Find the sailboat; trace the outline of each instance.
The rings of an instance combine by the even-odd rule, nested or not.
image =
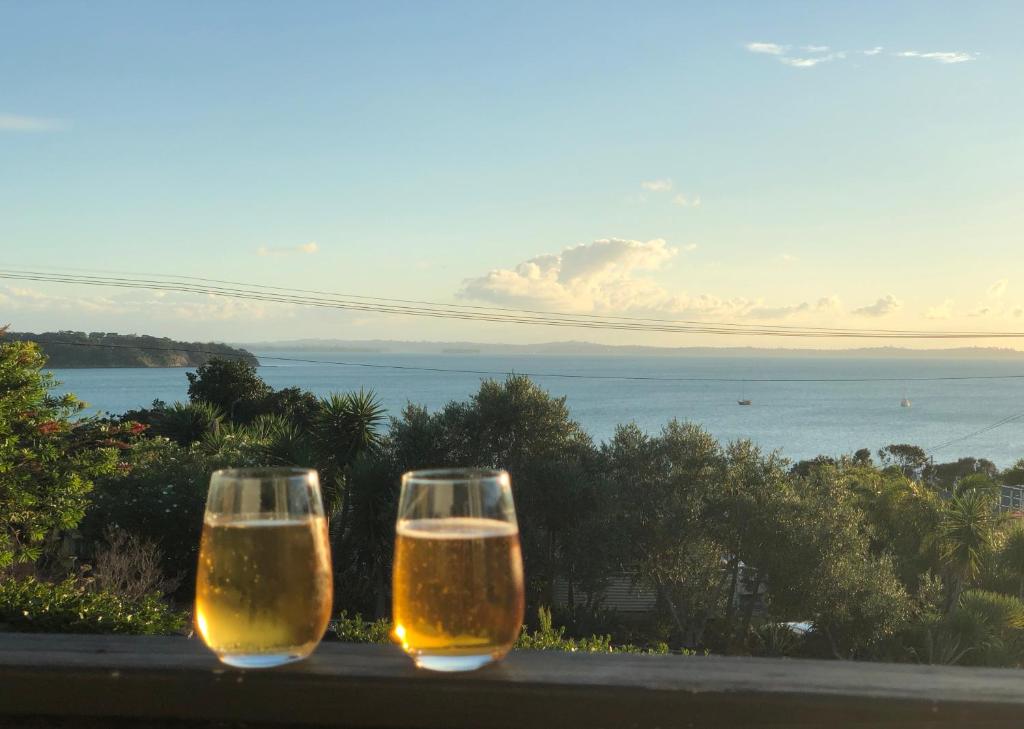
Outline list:
[[[753,402],[749,399],[741,399],[737,401],[740,406],[750,406]]]
[[[900,402],[900,406],[903,408],[911,408],[912,404],[910,399],[904,396]]]

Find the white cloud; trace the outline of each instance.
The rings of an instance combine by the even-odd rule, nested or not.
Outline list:
[[[774,307],[764,307],[760,306],[752,308],[747,312],[746,316],[755,319],[779,319],[788,317],[793,315],[811,311],[811,305],[805,301],[800,304],[788,306]]]
[[[787,55],[791,46],[764,42],[746,43],[746,49],[751,52],[775,56],[780,63],[796,68],[812,68],[823,63],[846,59],[850,52],[843,50],[833,51],[829,45],[811,44],[799,46],[799,50],[809,55]],[[892,57],[907,58],[917,58],[945,64],[953,64],[976,60],[980,54],[974,52],[958,51],[932,52],[924,52],[913,50],[891,53]],[[876,46],[872,48],[852,52],[866,56],[876,56],[882,54],[883,46]]]
[[[673,204],[680,207],[701,207],[701,200],[700,196],[687,197],[684,193],[679,193],[673,197]]]
[[[950,64],[966,62],[976,60],[978,54],[967,52],[921,52],[912,50],[895,53],[895,57],[910,58],[919,58],[934,61],[945,64]]]
[[[782,63],[792,67],[803,68],[810,68],[825,62],[832,61],[835,56],[831,55],[816,57],[783,57],[778,60]]]
[[[319,252],[319,245],[315,242],[308,243],[287,247],[260,247],[257,251],[257,255],[262,257],[269,256],[275,256],[299,254],[302,255],[311,255]]]
[[[483,276],[466,280],[457,295],[461,298],[487,301],[505,305],[539,307],[576,312],[653,312],[697,315],[740,316],[752,307],[754,303],[744,299],[723,299],[710,295],[672,294],[655,282],[638,274],[643,271],[654,271],[662,268],[679,253],[679,249],[668,245],[664,239],[641,241],[611,238],[567,248],[560,253],[539,256],[523,262],[511,269],[495,269]]]
[[[858,308],[852,311],[853,314],[862,316],[881,317],[889,314],[901,308],[903,304],[893,294],[889,294],[880,298],[873,304]]]
[[[99,314],[106,320],[116,317],[142,315],[149,321],[174,319],[192,322],[255,319],[263,319],[271,312],[290,317],[295,307],[288,304],[276,304],[272,308],[260,302],[208,295],[197,295],[180,292],[154,291],[122,291],[108,295],[72,296],[56,295],[33,289],[7,286],[0,293],[0,298],[8,309],[19,312],[58,314],[63,318],[84,313]]]
[[[787,253],[783,253],[780,257],[783,262],[790,263],[798,262],[800,260],[797,256]]]
[[[941,319],[939,320],[950,319],[953,315],[954,300],[950,299],[945,299],[941,304],[928,308],[923,316],[928,319]]]
[[[841,308],[841,302],[838,295],[832,295],[827,297],[823,297],[818,300],[815,305],[815,310],[819,312],[824,312],[831,313],[838,312]]]
[[[27,116],[0,112],[0,132],[34,132],[59,131],[67,128],[67,123],[59,119]]]
[[[682,245],[679,249],[685,252],[692,252],[698,248],[698,244],[694,243],[688,243]]]
[[[987,294],[989,298],[1001,298],[1005,293],[1008,286],[1008,279],[1000,279],[987,288]]]
[[[788,46],[765,42],[750,42],[745,45],[745,48],[752,53],[757,53],[773,55],[781,55],[790,47]]]
[[[671,178],[665,178],[663,179],[658,179],[641,182],[641,188],[648,191],[655,192],[667,192],[671,190],[673,185]]]

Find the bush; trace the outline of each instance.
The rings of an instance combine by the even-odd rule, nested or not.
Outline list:
[[[31,578],[21,580],[10,578],[0,581],[0,623],[4,623],[14,630],[24,632],[42,632],[149,635],[166,635],[179,633],[186,624],[184,615],[173,611],[154,594],[135,600],[127,599],[106,591],[91,591],[88,582],[71,577],[59,583],[47,583]]]
[[[541,607],[538,613],[540,628],[532,633],[523,630],[513,649],[546,650],[592,653],[644,653],[667,654],[669,650],[667,644],[661,643],[649,649],[633,645],[612,645],[610,636],[592,636],[580,639],[565,638],[565,626],[554,629],[550,610]],[[391,623],[383,619],[370,622],[357,615],[351,618],[343,610],[333,627],[335,633],[343,642],[385,644],[391,642]]]
[[[362,616],[358,614],[350,618],[346,611],[342,611],[332,627],[339,640],[344,642],[357,643],[386,644],[391,642],[391,624],[389,620],[381,619],[372,622],[364,620]]]
[[[180,578],[168,577],[162,571],[163,554],[153,542],[114,526],[108,526],[104,534],[105,543],[96,547],[89,574],[92,590],[112,593],[130,600],[137,600],[151,594],[168,595],[176,591],[180,584]]]

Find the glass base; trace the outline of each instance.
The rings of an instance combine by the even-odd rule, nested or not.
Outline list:
[[[480,654],[476,655],[445,656],[429,655],[414,656],[414,660],[417,666],[424,669],[442,672],[456,672],[476,670],[493,661],[495,657],[491,654]]]
[[[219,660],[229,666],[252,669],[271,668],[299,661],[305,658],[307,654],[285,653],[275,654],[252,654],[218,655]]]

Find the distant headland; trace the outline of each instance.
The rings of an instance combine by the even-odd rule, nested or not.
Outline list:
[[[755,357],[817,357],[978,359],[1024,359],[1024,351],[997,347],[915,348],[886,346],[843,349],[829,349],[714,346],[680,347],[630,345],[611,345],[582,341],[562,341],[528,344],[518,344],[451,341],[349,340],[308,338],[283,341],[250,342],[238,345],[257,352],[289,351],[294,352],[362,352],[379,353],[508,355],[610,356]]]
[[[214,358],[242,359],[255,366],[259,364],[257,358],[247,350],[220,343],[176,341],[168,338],[143,335],[94,332],[59,331],[42,333],[10,332],[0,337],[0,341],[35,341],[47,356],[47,367],[53,369],[76,368],[151,368],[196,367]]]

